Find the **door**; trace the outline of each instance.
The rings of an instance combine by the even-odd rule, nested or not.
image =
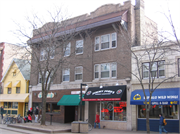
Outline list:
[[[75,121],[75,106],[65,106],[65,123],[70,123],[74,121]]]
[[[91,123],[93,125],[95,121],[96,111],[96,102],[92,101],[90,101],[89,104],[89,115],[88,120],[89,118],[89,123]]]

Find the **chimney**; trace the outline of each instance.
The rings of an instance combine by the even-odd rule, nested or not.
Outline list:
[[[143,34],[144,18],[144,1],[142,0],[135,0],[136,4],[135,2],[135,9],[134,7],[135,13],[135,43],[136,41],[135,45],[139,46],[140,45],[144,45],[142,44],[143,40]]]

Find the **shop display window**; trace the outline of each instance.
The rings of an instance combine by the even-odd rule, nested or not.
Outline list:
[[[169,119],[178,119],[178,109],[177,107],[179,106],[175,105],[152,105],[150,109],[149,118],[159,118],[159,114],[161,114],[162,113],[164,118]],[[145,105],[138,105],[138,118],[146,118],[146,110]]]
[[[4,102],[4,108],[16,108],[17,110],[18,106],[18,102]]]
[[[18,102],[12,102],[12,108],[18,108]]]
[[[6,102],[4,102],[4,108],[8,108],[8,103]]]
[[[126,121],[126,106],[127,106],[126,102],[118,101],[103,101],[105,102],[101,102],[101,120],[107,120],[122,121]]]
[[[46,103],[46,113],[59,113],[60,111],[60,106],[57,105],[57,103]],[[39,103],[33,103],[33,111],[35,111],[36,107],[37,105],[39,109],[39,111],[42,107],[40,106],[43,104]]]

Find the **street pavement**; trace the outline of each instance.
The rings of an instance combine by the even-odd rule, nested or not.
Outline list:
[[[52,124],[49,123],[51,122],[46,122],[46,125],[44,126],[39,123],[34,123],[34,120],[33,123],[21,123],[5,125],[6,124],[0,124],[0,134],[4,134],[5,131],[11,131],[12,133],[13,134],[13,132],[28,134],[41,134],[48,133],[65,134],[80,134],[78,133],[71,133],[71,124],[69,123],[63,124],[65,123],[58,123],[52,122]],[[87,133],[90,134],[144,134],[147,132],[145,131],[127,131],[119,130],[103,129],[93,128],[92,130]],[[153,134],[159,134],[159,132],[150,132]],[[177,133],[169,133],[172,134],[179,134]],[[1,133],[2,132],[4,133]]]

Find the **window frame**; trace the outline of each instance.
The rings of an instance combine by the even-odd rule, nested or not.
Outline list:
[[[12,88],[9,88],[8,86],[7,90],[7,94],[11,94],[12,92]],[[10,93],[9,91],[10,89]]]
[[[117,33],[116,32],[112,32],[114,33],[105,34],[97,36],[95,36],[95,37],[94,41],[95,39],[94,44],[94,51],[101,51],[111,49],[113,49],[117,47]],[[102,48],[102,42],[103,44],[102,40],[103,36],[108,36],[109,38],[109,47],[107,48]],[[113,41],[115,41],[115,46],[113,46]],[[115,39],[111,38],[114,36],[112,35],[115,35]],[[97,47],[98,44],[98,49],[96,49]]]
[[[20,94],[20,88],[21,87],[16,87],[16,94]],[[17,92],[17,89],[19,88],[19,92]]]
[[[55,47],[53,46],[54,47],[41,48],[40,53],[40,61],[47,60],[47,51],[50,52],[50,56],[49,57],[50,59],[54,59],[55,55]]]
[[[76,55],[83,54],[84,41],[82,40],[76,40],[76,45],[75,50],[76,48],[75,53],[76,51]],[[77,50],[78,48],[82,48],[82,52],[78,53],[77,54]],[[82,42],[81,47],[76,46],[79,45],[78,41],[79,42]]]
[[[83,67],[81,66],[77,66],[79,67],[75,67],[75,76],[74,80],[75,78],[75,81],[82,81],[83,79]],[[82,75],[81,78],[82,79],[76,79],[76,75]],[[77,68],[81,68],[81,73],[76,73],[77,70],[76,69],[79,69]]]
[[[70,68],[65,68],[64,70],[63,68],[62,75],[62,81],[65,82],[69,82],[70,80]],[[64,80],[64,76],[69,76],[69,79],[66,81]],[[69,73],[67,74],[65,74],[65,72],[67,69]]]
[[[66,57],[70,56],[71,50],[71,42],[67,43],[69,44],[64,45],[63,52],[64,50],[64,57]],[[66,52],[68,52],[70,53],[66,55]]]
[[[165,78],[165,63],[164,65],[165,61],[166,60],[162,60],[160,61],[155,61],[154,60],[153,65],[155,63],[156,63],[156,67],[155,68],[157,69],[152,70],[153,66],[152,64],[152,67],[150,71],[150,62],[146,62],[142,63],[142,78],[145,79],[149,79],[150,75],[151,72],[151,78]],[[144,69],[144,64],[148,64],[148,69],[145,71],[148,72],[148,76],[147,77],[143,77],[145,76],[144,73],[145,72]],[[163,70],[164,68],[164,76],[160,76],[159,74],[161,74],[158,72]],[[163,62],[162,66],[163,64],[163,69],[160,69],[159,64],[159,63]],[[156,72],[156,76],[152,76],[152,71],[155,71]]]
[[[108,79],[113,78],[111,79],[117,78],[117,64],[116,62],[110,62],[112,63],[108,63],[96,64],[94,66],[94,77],[95,80],[102,79]],[[109,77],[102,77],[102,70],[101,65],[103,65],[104,64],[108,64],[109,66]],[[116,65],[115,69],[116,68],[115,72],[116,70],[116,75],[115,73],[116,76],[113,77],[112,75],[113,73],[112,74],[113,70],[113,65]],[[95,76],[96,76],[95,72],[96,74],[97,72],[99,77],[97,79]],[[96,65],[98,69],[98,71],[96,71],[96,70]]]

